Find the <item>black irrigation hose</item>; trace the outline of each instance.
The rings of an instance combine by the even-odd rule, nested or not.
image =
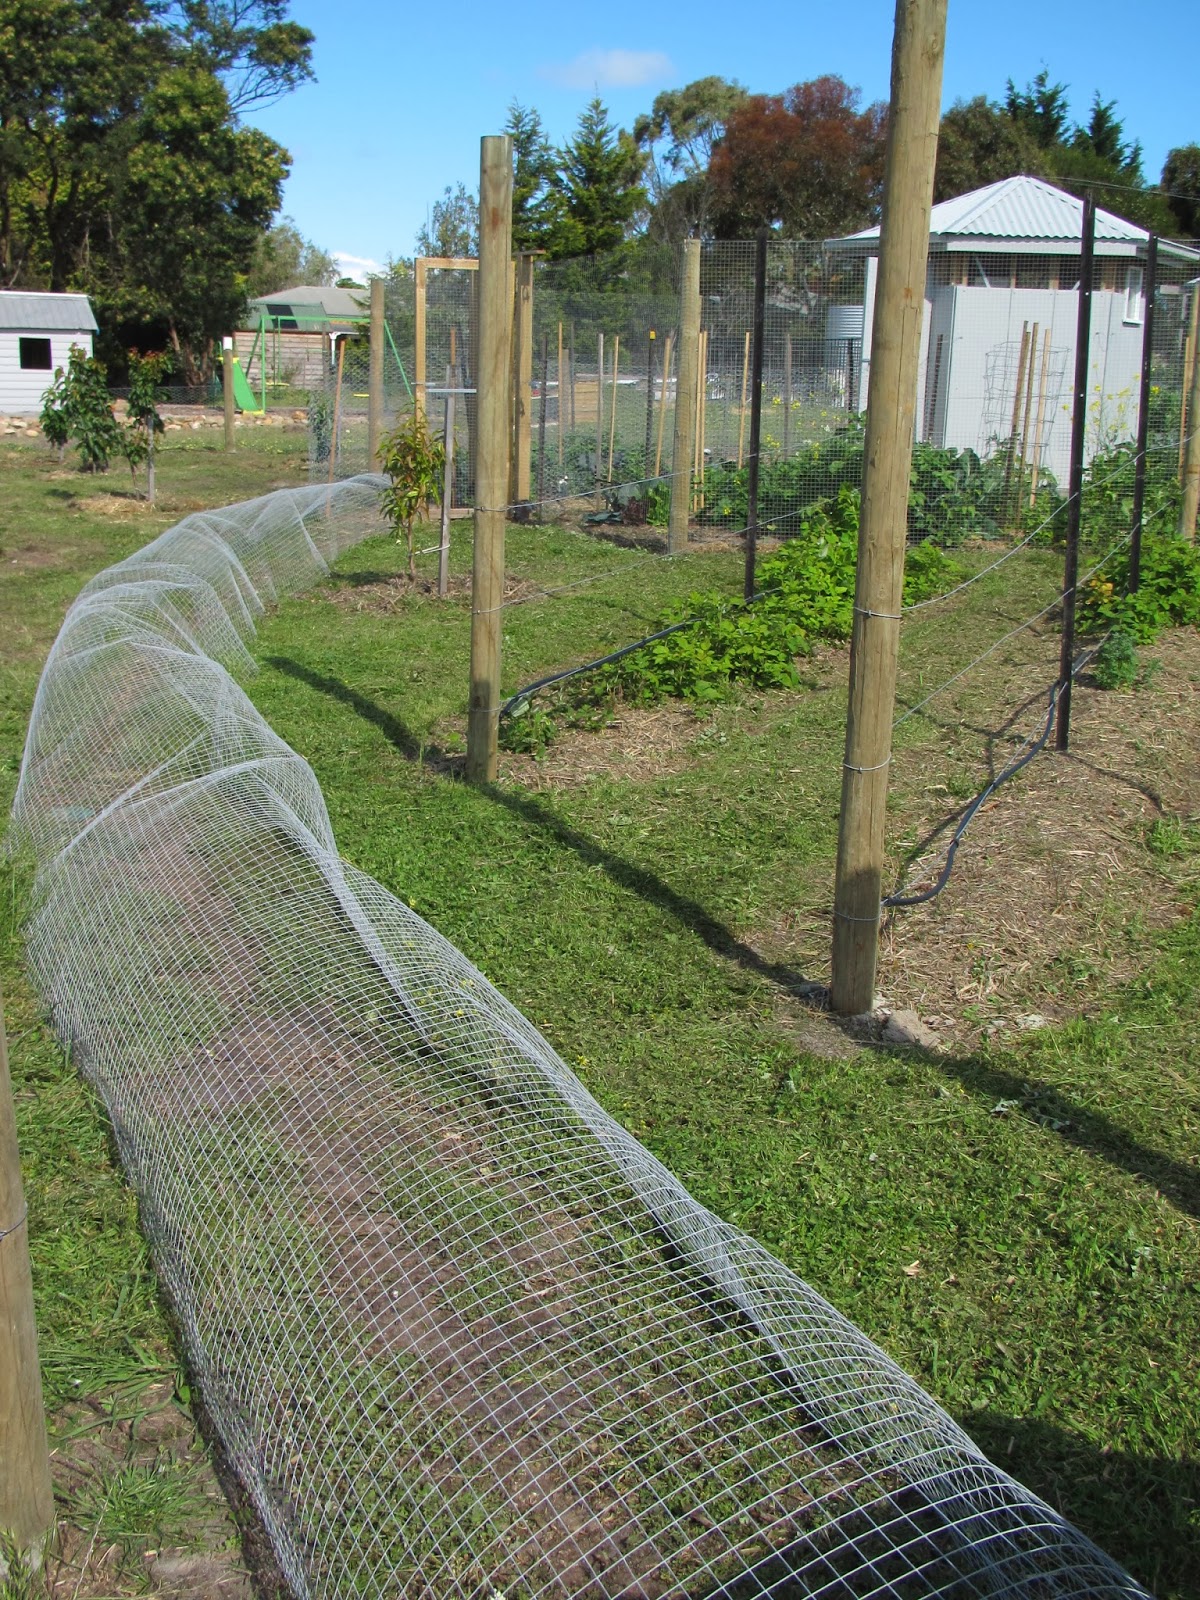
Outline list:
[[[1055,711],[1063,684],[1059,680],[1050,689],[1045,725],[1031,747],[994,778],[972,801],[964,813],[952,837],[942,869],[935,883],[930,889],[911,896],[902,896],[896,892],[882,900],[881,907],[887,909],[915,907],[933,900],[945,889],[951,876],[958,848],[968,828],[981,807],[999,787],[1033,760],[1046,747],[1054,722]],[[1080,656],[1070,672],[1073,680],[1101,646],[1097,645]]]
[[[615,662],[653,642],[695,625],[700,619],[696,616],[680,621],[600,658],[559,672],[525,686],[507,699],[500,707],[498,715],[501,720],[510,715],[516,707],[529,699],[539,691],[582,674],[590,672],[610,663]]]

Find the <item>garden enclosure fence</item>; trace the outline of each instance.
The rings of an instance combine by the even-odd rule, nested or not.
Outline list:
[[[557,263],[519,257],[514,269],[514,381],[510,501],[514,515],[592,526],[599,517],[645,528],[665,527],[673,472],[685,469],[693,538],[727,537],[745,528],[753,392],[754,242],[707,242],[701,249],[699,371],[691,460],[674,463],[682,284],[680,251],[664,245]],[[1043,247],[930,252],[920,359],[909,537],[947,542],[1024,532],[1060,507],[1068,476],[1080,264],[1079,250]],[[813,505],[861,482],[879,240],[868,236],[814,243],[769,239],[767,249],[758,520],[764,534],[788,535]],[[1115,223],[1099,227],[1094,267],[1085,463],[1133,452],[1138,429],[1148,291],[1156,302],[1147,421],[1147,470],[1152,489],[1179,479],[1192,363],[1200,248],[1160,240],[1154,286],[1148,285],[1144,243],[1123,236]],[[393,297],[389,338],[403,358],[435,434],[443,431],[449,389],[454,389],[455,503],[473,504],[475,276],[469,265],[431,266]],[[366,344],[347,346],[341,384],[331,359],[315,401],[314,474],[349,474],[366,469]],[[394,359],[388,403],[390,417],[410,405]]]
[[[37,694],[14,810],[12,841],[37,861],[28,943],[31,967],[58,1034],[103,1097],[207,1406],[298,1596],[533,1597],[974,1596],[1131,1596],[1142,1591],[1052,1510],[991,1464],[925,1393],[815,1292],[745,1234],[717,1219],[597,1104],[535,1029],[459,953],[403,903],[340,858],[313,770],[264,723],[234,678],[250,668],[255,616],[272,600],[318,581],[341,550],[379,529],[379,478],[358,478],[193,515],[90,583],[68,613]]]

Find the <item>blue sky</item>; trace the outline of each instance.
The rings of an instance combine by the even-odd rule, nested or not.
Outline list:
[[[829,71],[860,87],[865,101],[887,97],[894,0],[746,8],[726,0],[690,0],[688,7],[612,0],[601,7],[531,0],[509,5],[457,3],[396,5],[383,0],[293,0],[292,16],[314,31],[316,81],[252,119],[289,149],[294,160],[283,207],[313,241],[363,267],[412,250],[415,233],[447,183],[477,184],[479,136],[500,131],[512,98],[539,109],[554,141],[568,137],[585,102],[599,91],[616,122],[627,127],[660,91],[715,72],[767,93]],[[1022,85],[1046,65],[1054,80],[1068,83],[1074,115],[1085,117],[1094,89],[1116,101],[1128,134],[1142,139],[1147,173],[1156,178],[1169,147],[1200,141],[1200,103],[1195,72],[1200,53],[1200,4],[1195,0],[1159,0],[1153,7],[1099,0],[1010,0],[1003,6],[976,0],[950,0],[944,102],[981,93],[1000,98],[1008,76]]]

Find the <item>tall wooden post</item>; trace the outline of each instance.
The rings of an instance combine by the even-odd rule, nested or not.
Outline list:
[[[235,450],[235,402],[233,382],[233,366],[234,342],[232,336],[224,336],[222,340],[222,363],[224,426],[224,448],[228,453]]]
[[[751,383],[750,454],[747,478],[748,501],[744,580],[744,597],[748,603],[754,597],[756,586],[756,555],[761,444],[762,395],[763,383],[766,282],[768,231],[761,227],[756,234]]]
[[[426,258],[417,257],[414,263],[414,361],[413,390],[414,410],[422,415],[426,410],[427,364],[427,275]]]
[[[1181,482],[1182,494],[1178,535],[1185,540],[1196,540],[1197,514],[1200,509],[1200,331],[1200,283],[1192,289],[1190,383],[1187,389],[1186,434],[1184,438]]]
[[[1055,735],[1056,750],[1068,751],[1073,679],[1075,618],[1077,601],[1078,567],[1090,357],[1094,264],[1095,209],[1094,196],[1089,190],[1083,200],[1082,229],[1073,406],[1072,417],[1060,653],[1059,689]]]
[[[38,1567],[54,1520],[54,1512],[35,1325],[26,1210],[18,1156],[15,1116],[0,996],[0,1531],[12,1536],[18,1551]],[[4,1576],[4,1560],[0,1554],[0,1579]]]
[[[512,499],[518,502],[528,501],[531,495],[532,395],[533,360],[533,297],[534,253],[522,252],[516,257],[513,342],[515,353],[514,392],[514,458],[512,476]]]
[[[447,388],[444,427],[444,465],[440,528],[438,572],[438,595],[444,599],[448,592],[448,571],[450,536],[450,527],[454,482],[455,416],[455,389],[458,385],[457,362],[447,366],[446,381]]]
[[[600,330],[597,334],[597,377],[596,392],[597,396],[596,423],[595,476],[597,489],[602,484],[603,476],[604,407],[603,403],[604,381],[604,334]]]
[[[1180,408],[1178,467],[1181,483],[1184,471],[1192,379],[1197,365],[1197,347],[1200,342],[1200,290],[1192,288],[1188,332],[1185,339]]]
[[[833,930],[831,1004],[839,1014],[860,1014],[873,1004],[881,899],[885,824],[911,466],[934,169],[939,121],[947,0],[896,0],[878,287],[875,303],[839,835]]]
[[[1141,370],[1139,384],[1139,404],[1129,566],[1129,592],[1136,592],[1140,585],[1141,553],[1153,357],[1155,303],[1156,299],[1158,238],[1152,233],[1148,240],[1143,282],[1144,314]]]
[[[503,592],[506,494],[509,474],[508,429],[511,396],[509,263],[511,255],[511,196],[513,175],[511,138],[495,134],[481,139],[479,222],[476,499],[472,590],[471,656],[466,777],[473,782],[492,782],[497,775],[501,664],[501,609]]]
[[[668,552],[674,554],[686,550],[692,487],[692,464],[696,441],[696,421],[699,363],[700,317],[700,240],[688,239],[683,242],[680,328],[676,354],[677,368],[668,539]]]
[[[377,277],[370,281],[370,320],[368,418],[368,471],[378,470],[384,415],[384,351],[386,337],[384,311],[384,281]]]

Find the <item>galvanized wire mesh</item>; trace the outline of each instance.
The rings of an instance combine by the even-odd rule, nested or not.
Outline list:
[[[89,584],[69,613],[39,686],[14,809],[14,836],[38,861],[28,945],[32,969],[59,1034],[103,1096],[207,1404],[298,1596],[625,1597],[1136,1595],[1139,1588],[1054,1512],[989,1463],[936,1404],[823,1299],[746,1235],[715,1218],[598,1106],[540,1036],[434,928],[340,857],[313,771],[264,722],[235,682],[262,605],[318,579],[341,549],[376,529],[379,480],[361,478],[192,516]]]

